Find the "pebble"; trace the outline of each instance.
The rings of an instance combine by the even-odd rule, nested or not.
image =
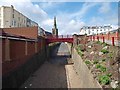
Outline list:
[[[108,46],[104,46],[106,47],[103,47],[103,49],[108,49]]]
[[[99,56],[103,55],[103,52],[99,52]]]
[[[118,84],[118,81],[112,80],[112,82],[110,84],[112,88],[117,88]]]
[[[120,66],[119,68],[119,74],[120,72]]]
[[[89,54],[94,54],[94,51],[93,51]]]
[[[91,46],[88,46],[88,48],[91,48]]]
[[[29,85],[32,86],[32,84]]]

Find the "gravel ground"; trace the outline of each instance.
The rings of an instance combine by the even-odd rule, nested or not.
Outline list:
[[[80,80],[76,73],[75,72],[72,65],[68,65],[67,62],[67,56],[69,53],[69,52],[67,47],[68,46],[63,43],[59,47],[54,50],[52,58],[48,61],[47,61],[32,75],[28,79],[21,87],[22,88],[80,88]]]

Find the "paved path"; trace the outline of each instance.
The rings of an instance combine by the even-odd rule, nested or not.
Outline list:
[[[63,56],[64,52],[68,54],[69,51],[68,50],[67,45],[66,45],[62,43],[59,48],[56,48],[53,53],[53,57],[48,61],[45,62],[34,74],[30,77],[29,78],[21,87],[22,88],[71,88],[80,87],[80,82],[79,78],[76,74],[74,70],[72,65],[67,65],[67,56]],[[61,54],[62,52],[62,56]]]

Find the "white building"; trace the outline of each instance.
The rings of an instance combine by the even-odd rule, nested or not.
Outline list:
[[[117,29],[117,27],[115,27],[108,25],[110,26],[83,26],[80,30],[80,35],[84,35],[85,34],[90,35],[94,35],[103,33],[103,34],[107,33],[111,31],[113,31]]]
[[[14,8],[11,4],[11,7],[5,6],[1,6],[0,9],[0,28],[4,28],[17,27],[28,27],[33,26],[37,26],[39,25],[35,22],[31,20],[25,16],[21,13],[14,9]]]

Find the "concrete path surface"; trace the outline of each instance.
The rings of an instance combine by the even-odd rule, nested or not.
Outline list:
[[[69,52],[66,44],[63,43],[59,46],[61,47],[56,48],[52,53],[53,53],[53,57],[48,61],[45,62],[36,72],[31,75],[28,79],[21,87],[22,88],[80,88],[80,80],[76,73],[75,72],[73,68],[73,65],[69,65],[67,64],[67,60],[65,59],[69,58],[65,54]],[[62,56],[61,54],[62,52]]]

